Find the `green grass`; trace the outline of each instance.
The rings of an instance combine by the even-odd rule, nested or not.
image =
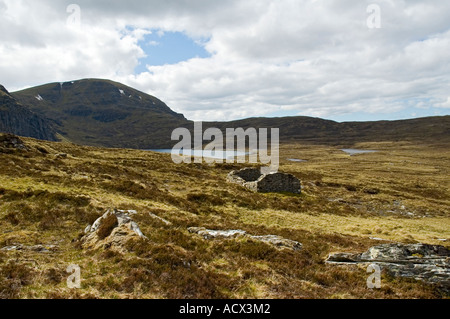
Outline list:
[[[281,145],[281,171],[294,174],[302,180],[302,195],[278,194],[258,194],[225,181],[229,171],[246,165],[173,164],[170,155],[123,149],[106,149],[40,141],[22,138],[30,151],[0,150],[0,248],[13,245],[56,245],[56,249],[47,254],[27,250],[0,252],[0,289],[2,298],[441,298],[446,296],[434,288],[419,282],[382,276],[382,290],[366,289],[367,270],[356,266],[334,266],[323,263],[328,254],[335,251],[361,252],[381,242],[369,237],[402,242],[418,242],[449,245],[438,239],[449,239],[449,154],[444,149],[403,143],[385,143],[356,145],[381,151],[377,153],[351,157],[330,146]],[[111,208],[137,210],[139,214],[133,217],[149,240],[136,239],[128,242],[125,252],[112,249],[83,250],[78,241],[84,229]],[[188,227],[205,227],[209,229],[242,229],[253,235],[277,235],[303,243],[302,251],[278,250],[269,245],[246,238],[223,240],[208,240],[187,231]],[[82,288],[77,290],[66,288],[66,267],[75,263],[81,267]],[[309,161],[305,163],[289,162],[286,158],[301,158]],[[147,213],[156,215],[169,221],[169,225]],[[105,227],[105,237],[112,227]],[[67,154],[67,158],[57,157],[61,153]]]

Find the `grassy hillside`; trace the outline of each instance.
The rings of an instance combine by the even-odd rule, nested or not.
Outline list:
[[[317,118],[303,117],[261,118],[251,118],[237,121],[227,122],[212,122],[204,123],[204,127],[217,127],[221,129],[225,132],[226,128],[235,128],[242,127],[246,129],[251,127],[258,128],[280,128],[280,139],[285,142],[298,142],[314,144],[323,144],[349,146],[356,143],[363,142],[406,141],[447,145],[450,144],[450,116],[442,116],[440,117],[431,117],[415,119],[392,121],[360,122],[345,122],[341,123]]]
[[[121,84],[107,80],[87,79],[73,82],[48,84],[12,93],[13,96],[36,112],[52,120],[57,131],[66,139],[78,144],[84,145],[114,147],[125,147],[141,149],[170,147],[170,137],[172,130],[187,122],[183,116],[174,112],[161,101],[154,97]]]
[[[0,250],[0,297],[7,298],[320,298],[441,298],[443,293],[418,281],[394,278],[383,272],[381,289],[370,290],[366,288],[367,270],[356,266],[334,266],[323,263],[328,254],[335,251],[361,252],[372,246],[391,240],[401,242],[418,242],[447,245],[450,238],[449,199],[449,178],[450,156],[447,148],[406,142],[388,143],[366,143],[354,146],[380,150],[376,153],[349,156],[335,147],[298,144],[281,145],[281,171],[291,173],[302,179],[303,191],[301,195],[275,194],[255,194],[237,185],[226,183],[226,176],[232,169],[245,166],[232,164],[173,164],[169,155],[126,149],[106,149],[63,143],[46,142],[23,138],[27,150],[12,149],[0,143],[0,248],[22,245],[23,250]],[[133,217],[149,240],[134,240],[127,244],[126,251],[103,248],[91,250],[81,248],[78,240],[86,227],[109,208],[134,209],[139,213]],[[301,251],[282,250],[247,238],[207,240],[186,230],[192,226],[214,229],[241,229],[255,235],[277,235],[303,243]],[[68,289],[66,267],[75,263],[81,267],[82,289]],[[48,252],[36,251],[36,244],[47,248]],[[292,158],[309,160],[303,163],[287,161]],[[168,225],[153,215],[166,219]]]

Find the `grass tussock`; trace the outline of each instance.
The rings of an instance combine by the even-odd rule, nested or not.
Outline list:
[[[26,264],[18,262],[11,260],[9,260],[0,267],[0,299],[15,299],[19,297],[21,289],[25,287],[30,285],[33,281],[35,274],[32,268]]]

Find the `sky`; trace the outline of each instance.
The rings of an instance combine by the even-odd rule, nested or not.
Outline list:
[[[450,114],[450,1],[386,0],[216,0],[127,0],[0,0],[0,83],[11,91],[52,82],[62,82],[88,78],[102,78],[117,81],[158,97],[176,112],[182,113],[190,120],[216,121],[232,120],[250,117],[310,116],[342,121],[391,120]]]

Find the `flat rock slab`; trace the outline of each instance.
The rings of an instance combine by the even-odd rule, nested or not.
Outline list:
[[[285,248],[295,250],[299,250],[302,248],[302,244],[298,242],[278,236],[274,235],[256,236],[248,234],[246,231],[240,230],[211,230],[201,227],[192,227],[188,229],[189,232],[197,234],[201,236],[205,239],[215,239],[219,238],[223,239],[227,239],[239,237],[246,237],[272,245],[278,248]]]
[[[29,251],[41,253],[50,253],[55,251],[59,248],[55,245],[49,245],[43,246],[45,245],[25,246],[20,244],[18,245],[13,245],[4,247],[0,250],[5,251]]]
[[[199,227],[192,227],[188,229],[189,232],[198,234],[206,239],[223,238],[234,238],[240,236],[244,236],[248,233],[242,230],[209,230],[205,228]]]
[[[330,254],[326,262],[332,264],[376,264],[385,269],[393,276],[412,278],[430,283],[437,284],[449,292],[450,288],[450,250],[442,246],[422,244],[401,244],[396,243],[392,244],[386,244],[372,247],[367,251],[359,254],[345,253],[338,253]]]

